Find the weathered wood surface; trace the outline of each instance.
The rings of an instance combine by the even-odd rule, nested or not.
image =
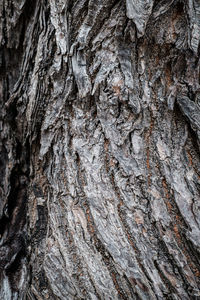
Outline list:
[[[0,5],[0,181],[0,299],[143,299],[200,299],[200,196],[199,142],[200,136],[199,42],[200,34],[200,2],[196,0],[177,1],[173,0],[128,0],[124,1],[108,0],[34,0],[1,0]]]

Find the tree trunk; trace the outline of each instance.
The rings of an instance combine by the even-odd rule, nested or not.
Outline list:
[[[200,127],[199,50],[200,28],[200,4],[199,0],[56,0],[2,0],[0,6],[0,184],[0,299],[92,299],[200,299],[200,196],[200,159],[199,155]]]

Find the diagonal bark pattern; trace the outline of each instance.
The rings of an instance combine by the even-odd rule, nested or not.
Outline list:
[[[49,0],[34,1],[24,0],[2,0],[0,4],[0,253],[0,298],[8,300],[15,299],[143,299],[200,299],[200,265],[199,261],[200,243],[200,170],[199,166],[200,118],[199,60],[200,4],[198,0],[147,0]]]

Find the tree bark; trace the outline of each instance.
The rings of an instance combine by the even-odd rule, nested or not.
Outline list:
[[[0,196],[0,299],[92,299],[200,299],[200,196],[200,159],[199,154],[200,128],[199,49],[200,27],[200,2],[196,0],[122,0],[34,0],[1,0],[0,8]]]

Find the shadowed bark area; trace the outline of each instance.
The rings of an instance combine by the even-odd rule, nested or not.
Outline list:
[[[199,45],[200,31],[200,4],[198,0],[125,0],[49,0],[32,1],[26,0],[2,0],[0,6],[0,298],[8,300],[23,299],[61,299],[143,299],[200,299],[200,159],[199,155],[200,129]]]

